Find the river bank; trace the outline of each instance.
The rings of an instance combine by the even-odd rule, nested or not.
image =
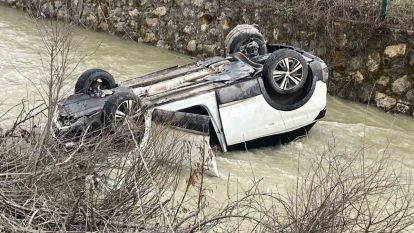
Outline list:
[[[190,1],[185,0],[163,1],[148,0],[134,1],[94,1],[90,0],[65,2],[61,1],[46,1],[0,0],[3,4],[24,10],[38,16],[71,20],[88,29],[106,32],[120,37],[195,56],[207,56],[223,54],[223,44],[224,38],[231,28],[238,24],[247,23],[258,24],[269,42],[292,44],[312,52],[321,57],[329,64],[331,73],[329,94],[362,103],[369,103],[388,112],[414,115],[414,32],[382,28],[374,28],[370,25],[363,25],[350,22],[337,22],[333,25],[313,25],[305,19],[298,19],[294,10],[289,8],[283,8],[268,1],[253,2],[249,0],[238,1],[218,0],[206,1],[202,0]]]

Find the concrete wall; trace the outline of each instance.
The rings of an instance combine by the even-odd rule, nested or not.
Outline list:
[[[83,0],[61,1],[29,0],[0,0],[7,5],[25,10],[36,15],[74,21],[85,27],[114,34],[118,36],[193,55],[202,56],[222,54],[224,38],[231,28],[238,24],[245,23],[258,24],[269,42],[292,44],[312,52],[326,60],[331,69],[331,77],[329,85],[329,93],[352,100],[375,105],[387,111],[414,115],[414,33],[402,31],[393,31],[386,29],[376,29],[367,25],[339,22],[327,25],[314,23],[301,18],[294,10],[277,5],[274,0],[143,0]]]

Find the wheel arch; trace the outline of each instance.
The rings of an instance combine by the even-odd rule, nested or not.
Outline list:
[[[308,75],[308,79],[307,84],[309,89],[306,96],[296,103],[289,105],[280,104],[273,100],[271,94],[272,93],[267,90],[267,86],[264,81],[263,78],[258,78],[259,85],[263,96],[267,103],[277,110],[286,111],[291,111],[299,108],[306,104],[311,98],[315,90],[316,86],[316,82],[318,81],[318,77],[314,77],[314,72],[311,64],[308,64],[309,70]]]
[[[202,104],[197,104],[199,105],[196,105],[179,110],[177,111],[182,112],[196,114],[208,116],[210,119],[209,127],[210,139],[210,145],[215,144],[220,145],[221,149],[224,151],[228,150],[227,149],[227,145],[224,144],[227,142],[222,142],[220,139],[220,135],[222,131],[219,127],[214,119],[213,115],[210,111],[210,110],[207,106]]]

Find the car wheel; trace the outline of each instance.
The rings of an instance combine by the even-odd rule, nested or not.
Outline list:
[[[225,42],[225,55],[228,56],[237,52],[240,52],[244,54],[249,57],[255,57],[253,56],[263,55],[267,53],[267,49],[265,40],[263,36],[256,27],[246,24],[242,24],[244,25],[239,25],[232,29],[226,37]]]
[[[142,109],[142,105],[140,99],[132,92],[119,92],[114,94],[108,99],[104,105],[103,110],[103,118],[102,122],[103,122],[105,126],[109,126],[115,128],[123,124],[127,118],[132,118],[137,117],[138,119],[141,114],[140,112]]]
[[[262,71],[263,78],[270,86],[273,91],[280,94],[289,94],[294,93],[298,91],[303,87],[307,80],[308,76],[308,67],[307,63],[301,54],[293,50],[287,49],[284,49],[273,52],[266,61]]]
[[[99,82],[100,88],[102,90],[107,89],[111,89],[117,87],[117,85],[112,75],[106,71],[101,69],[91,69],[86,71],[85,71],[78,79],[75,86],[75,94],[80,93],[88,94],[92,85],[97,82]]]

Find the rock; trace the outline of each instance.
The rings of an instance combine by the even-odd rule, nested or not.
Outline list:
[[[374,72],[378,70],[380,65],[381,59],[380,54],[377,52],[375,52],[369,55],[368,56],[367,64],[366,64],[368,69],[370,72]]]
[[[338,42],[341,47],[346,47],[346,46],[348,42],[347,36],[346,34],[342,34],[338,36]]]
[[[159,20],[156,18],[146,18],[146,24],[150,27],[157,27],[159,24]]]
[[[356,94],[358,99],[363,103],[368,103],[371,98],[372,92],[372,85],[368,84],[365,84],[358,90]]]
[[[195,29],[193,25],[189,25],[185,26],[185,27],[183,31],[185,33],[189,35],[192,35],[194,33]]]
[[[113,14],[118,17],[121,17],[123,12],[122,8],[118,7],[117,7],[113,10]]]
[[[414,103],[414,89],[409,90],[406,94],[406,99],[411,102]]]
[[[183,6],[184,4],[184,0],[174,0],[175,4],[180,5],[178,6]]]
[[[404,94],[411,86],[411,82],[409,80],[407,75],[404,76],[398,79],[392,83],[392,91],[397,94],[400,95]]]
[[[171,30],[171,28],[175,28],[175,25],[173,21],[171,20],[169,20],[167,24],[167,25]]]
[[[125,23],[123,22],[117,22],[119,23],[115,24],[115,28],[117,32],[125,33],[123,32],[125,32],[125,28],[123,27],[125,27]]]
[[[167,11],[167,8],[163,6],[161,7],[157,7],[159,8],[154,9],[152,13],[157,16],[159,17],[162,16],[166,15]]]
[[[405,55],[407,47],[407,45],[405,44],[397,44],[399,45],[394,45],[386,47],[385,52],[384,50],[384,55],[390,58],[392,58]]]
[[[224,18],[222,22],[223,22],[222,24],[222,28],[225,32],[226,31],[230,29],[230,23],[229,23],[227,18],[228,17]]]
[[[194,0],[193,3],[194,5],[198,7],[202,7],[204,4],[204,0]]]
[[[385,110],[385,111],[389,111],[393,109],[396,105],[397,104],[397,100],[396,99],[386,95],[382,93],[377,92],[375,96],[375,98],[376,106]]]
[[[356,57],[352,57],[351,60],[350,64],[352,69],[355,70],[361,69],[363,65],[363,61],[362,57],[358,57],[360,56]]]
[[[411,108],[407,105],[402,103],[397,103],[396,107],[396,111],[400,113],[406,114],[409,110]]]
[[[92,25],[98,24],[97,23],[97,19],[94,15],[90,14],[86,19],[88,22],[89,23]]]
[[[386,76],[381,76],[379,80],[377,82],[378,85],[381,85],[385,87],[388,86],[389,82],[390,82],[390,78]]]
[[[357,84],[362,84],[362,83],[364,80],[365,79],[363,75],[360,71],[356,71],[352,76],[353,80],[354,79]]]
[[[187,51],[191,52],[195,52],[197,47],[196,45],[196,41],[194,40],[192,40],[188,42],[187,47]]]
[[[146,43],[148,43],[155,42],[157,40],[155,34],[151,32],[147,33],[146,32],[144,39],[142,40]]]
[[[107,31],[109,29],[109,25],[105,22],[103,22],[99,24],[98,28],[102,30],[103,31]]]
[[[139,16],[139,13],[138,9],[133,9],[135,10],[129,11],[129,15],[132,17],[135,17]]]
[[[165,41],[164,40],[160,40],[158,41],[156,46],[162,48],[166,47],[165,46]]]
[[[206,24],[202,24],[200,28],[202,32],[203,30],[203,32],[206,31],[208,29],[208,25]]]
[[[397,60],[390,61],[387,65],[384,66],[384,73],[391,77],[396,78],[400,77],[406,74],[406,70],[407,66],[405,62],[401,59]],[[386,59],[388,59],[387,57]],[[390,58],[389,60],[391,60]]]
[[[190,8],[186,7],[183,11],[182,13],[184,17],[191,18],[193,18],[195,15],[194,11]]]
[[[205,45],[204,48],[205,51],[211,55],[216,55],[216,51],[217,47],[216,45]]]
[[[279,37],[279,34],[280,32],[278,28],[274,28],[272,35],[273,35],[273,39],[276,41],[278,41]]]

